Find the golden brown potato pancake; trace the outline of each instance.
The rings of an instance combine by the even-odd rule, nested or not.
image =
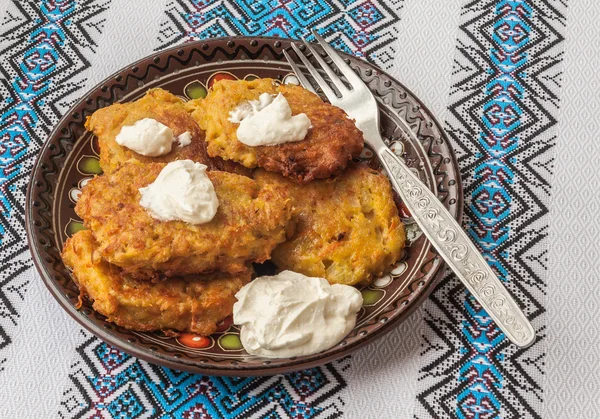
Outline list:
[[[65,243],[62,256],[66,266],[72,270],[74,279],[80,289],[81,294],[93,301],[93,309],[106,316],[107,320],[125,328],[141,331],[166,330],[187,331],[203,335],[209,335],[216,331],[218,322],[231,314],[237,291],[251,279],[251,270],[246,270],[234,275],[215,273],[208,275],[161,279],[153,283],[133,278],[117,267],[108,263],[101,257],[91,231],[84,230],[77,233]]]
[[[251,172],[240,165],[217,158],[210,158],[207,153],[204,133],[185,109],[183,100],[165,90],[159,88],[149,90],[145,96],[133,102],[125,103],[116,103],[96,111],[86,120],[85,127],[97,137],[100,149],[100,165],[105,173],[111,173],[118,169],[123,163],[132,160],[144,163],[157,162],[162,162],[166,163],[177,160],[189,159],[207,165],[209,170],[218,170],[232,172],[248,176]],[[123,126],[129,126],[144,118],[152,118],[171,128],[176,137],[187,131],[192,135],[191,143],[181,148],[177,143],[173,144],[171,152],[162,156],[153,157],[143,156],[117,143],[115,139]]]
[[[324,102],[316,95],[299,86],[291,85],[276,85],[273,79],[266,78],[249,81],[221,80],[215,83],[205,99],[197,99],[186,103],[186,108],[191,111],[194,118],[205,132],[209,155],[238,162],[249,168],[261,167],[269,171],[278,172],[301,183],[306,183],[316,179],[326,178],[344,169],[352,158],[358,156],[363,148],[363,135],[343,110]],[[237,129],[239,124],[228,121],[229,112],[245,101],[255,100],[264,92],[273,94],[282,93],[288,101],[294,115],[305,113],[311,121],[312,126],[304,140],[272,146],[249,147],[237,140]]]
[[[94,235],[99,245],[98,250],[107,261],[120,267],[129,274],[141,278],[152,278],[161,273],[167,276],[179,276],[220,270],[224,272],[235,273],[245,271],[247,262],[261,262],[269,258],[273,248],[285,240],[286,230],[291,224],[291,202],[285,190],[279,185],[260,185],[251,178],[225,172],[215,171],[207,173],[214,186],[219,202],[219,207],[214,219],[207,223],[194,225],[179,221],[164,222],[154,219],[139,203],[141,195],[138,189],[152,183],[166,164],[160,163],[126,163],[116,172],[93,178],[83,189],[75,210]]]
[[[349,285],[364,284],[388,270],[399,258],[405,243],[405,231],[394,202],[390,182],[384,175],[363,165],[354,164],[342,175],[331,179],[315,181],[306,185],[298,185],[276,174],[260,170],[255,173],[255,179],[262,185],[283,185],[289,192],[294,206],[294,218],[298,222],[292,238],[281,244],[273,251],[272,260],[279,268],[295,271],[309,276],[326,278],[329,282]]]

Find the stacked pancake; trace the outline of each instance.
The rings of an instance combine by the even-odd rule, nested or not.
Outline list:
[[[363,149],[362,134],[342,110],[324,102],[317,96],[298,86],[278,84],[269,78],[250,81],[218,81],[205,98],[186,102],[164,90],[154,89],[135,102],[113,105],[96,111],[85,124],[99,140],[102,174],[85,185],[75,209],[88,229],[77,233],[65,243],[63,257],[83,295],[93,301],[93,308],[118,325],[135,330],[186,331],[206,335],[213,333],[221,320],[231,314],[237,291],[252,279],[252,264],[272,260],[279,269],[326,278],[329,282],[351,285],[366,284],[387,271],[399,258],[404,247],[405,235],[387,178],[378,172],[353,161]],[[166,164],[177,160],[191,160],[205,165],[219,201],[216,217],[204,224],[193,225],[180,220],[162,221],[154,218],[140,204],[140,189],[152,184]],[[250,147],[237,140],[235,123],[229,120],[229,113],[241,102],[257,99],[263,93],[284,94],[294,115],[304,113],[310,118],[311,128],[304,140],[279,145]],[[157,157],[142,156],[118,144],[115,139],[121,129],[145,118],[152,118],[169,127],[176,136],[186,132],[191,134],[190,145],[174,148],[168,154]]]

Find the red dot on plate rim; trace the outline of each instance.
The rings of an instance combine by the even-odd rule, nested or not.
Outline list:
[[[175,339],[182,345],[191,348],[200,349],[207,348],[213,345],[213,341],[212,337],[202,336],[190,333],[182,333]]]
[[[218,72],[211,75],[207,82],[207,88],[212,88],[213,84],[218,81],[223,80],[237,80],[238,78],[234,75],[232,73],[226,72]]]

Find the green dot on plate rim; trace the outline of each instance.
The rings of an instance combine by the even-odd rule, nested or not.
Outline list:
[[[71,219],[67,225],[66,231],[67,230],[68,235],[73,235],[80,231],[84,230],[86,229],[82,222],[73,220]]]
[[[384,295],[384,291],[380,290],[374,290],[370,289],[366,288],[368,289],[363,289],[361,292],[363,299],[363,305],[372,305],[378,302]]]
[[[225,334],[219,338],[219,344],[223,349],[228,350],[239,350],[243,349],[243,347],[238,334]]]
[[[205,87],[199,82],[192,82],[185,87],[185,95],[191,99],[194,99],[205,98],[207,94],[207,91]]]
[[[99,175],[103,173],[103,172],[100,166],[99,160],[97,157],[83,156],[78,163],[78,169],[81,173]]]

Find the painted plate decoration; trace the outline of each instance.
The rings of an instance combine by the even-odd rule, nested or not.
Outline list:
[[[251,79],[268,76],[284,83],[298,83],[281,51],[290,48],[289,41],[275,38],[234,37],[190,43],[158,53],[137,62],[116,73],[83,97],[58,124],[41,151],[33,170],[27,196],[26,227],[35,265],[49,290],[68,313],[83,326],[106,342],[142,359],[172,368],[207,374],[240,376],[276,374],[316,366],[344,356],[383,335],[404,320],[429,294],[443,273],[443,262],[425,239],[398,197],[396,201],[402,219],[406,226],[409,244],[402,259],[388,273],[361,290],[364,301],[355,329],[337,346],[318,354],[295,358],[267,359],[247,354],[241,346],[238,329],[229,317],[220,324],[217,332],[208,338],[184,332],[175,336],[170,334],[133,332],[105,321],[104,317],[94,311],[88,300],[78,309],[79,292],[62,262],[60,252],[66,239],[85,227],[73,210],[82,188],[92,178],[101,173],[96,140],[83,126],[86,117],[98,109],[116,102],[137,100],[150,88],[161,87],[186,100],[204,98],[214,82],[223,79]],[[463,199],[458,167],[447,137],[438,123],[424,105],[403,85],[372,65],[357,58],[346,55],[348,62],[373,91],[380,107],[382,133],[391,148],[438,196],[455,217],[461,217]],[[366,148],[359,158],[375,169],[382,170],[372,151]],[[407,134],[411,130],[419,141],[413,142]]]

